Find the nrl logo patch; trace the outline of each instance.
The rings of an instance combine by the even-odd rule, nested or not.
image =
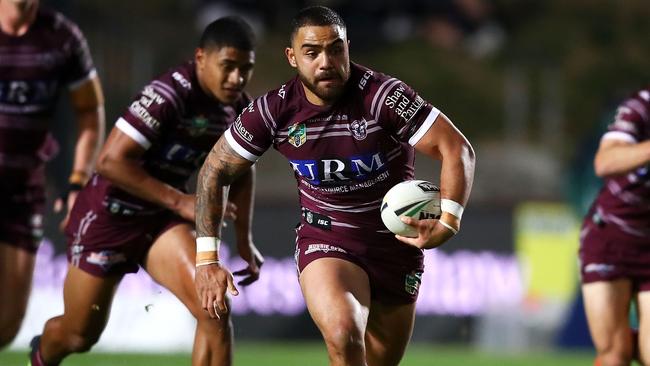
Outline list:
[[[299,147],[305,143],[307,139],[307,133],[305,124],[295,124],[289,128],[288,133],[288,141],[295,147]]]
[[[360,120],[355,120],[351,121],[348,127],[354,138],[358,140],[362,140],[366,138],[367,134],[367,122],[364,117]]]
[[[200,115],[191,120],[189,133],[193,136],[196,136],[204,133],[207,128],[209,120],[205,117],[206,116]]]
[[[415,271],[410,274],[407,274],[405,278],[405,291],[410,294],[413,295],[417,294],[418,291],[421,283],[422,273],[423,272],[415,272]]]

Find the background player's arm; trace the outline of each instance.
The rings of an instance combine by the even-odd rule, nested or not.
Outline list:
[[[255,281],[259,278],[259,271],[264,259],[254,244],[251,229],[253,217],[255,182],[256,174],[254,164],[235,181],[231,185],[228,193],[229,197],[229,201],[234,203],[237,208],[237,215],[234,222],[237,246],[239,254],[248,264],[247,268],[234,272],[234,275],[246,276],[238,283],[242,285],[247,285]]]
[[[618,139],[604,138],[601,141],[594,160],[594,166],[596,175],[602,178],[624,174],[646,165],[650,162],[650,141],[646,141],[639,143],[633,143]]]
[[[60,225],[61,229],[67,224],[69,213],[80,189],[86,182],[92,172],[99,150],[104,139],[105,127],[104,98],[100,81],[98,77],[94,76],[70,91],[70,100],[76,116],[78,133],[75,148],[72,170],[69,179],[70,186],[68,192],[55,201],[54,211],[59,212],[65,207],[69,210]]]
[[[101,85],[99,78],[96,76],[83,83],[75,89],[70,91],[71,101],[73,108],[75,112],[78,125],[78,135],[75,148],[73,167],[73,172],[82,174],[86,177],[90,177],[100,146],[104,139],[105,124],[104,103],[104,98]]]
[[[236,181],[240,176],[250,169],[252,162],[241,157],[233,150],[222,136],[217,142],[206,159],[197,180],[196,221],[197,241],[202,238],[220,238],[227,192],[226,188]],[[212,254],[217,262],[205,265],[197,266],[195,278],[195,286],[203,308],[207,310],[212,317],[218,317],[218,314],[228,312],[225,300],[225,293],[228,288],[232,294],[238,294],[233,282],[232,275],[218,263],[218,249]]]
[[[145,152],[144,148],[134,140],[117,128],[113,128],[99,156],[97,163],[97,172],[108,179],[120,188],[133,195],[154,203],[171,210],[189,221],[194,221],[194,197],[183,192],[151,176],[142,166],[142,157]]]
[[[475,153],[470,143],[448,118],[441,113],[431,127],[415,146],[416,150],[434,159],[442,161],[441,175],[440,180],[441,198],[453,200],[463,206],[467,203],[473,182],[475,163]],[[437,220],[417,220],[409,218],[404,218],[406,223],[410,225],[417,224],[420,234],[418,238],[412,238],[398,237],[403,241],[421,248],[431,248],[439,246],[454,234],[444,226],[437,224]],[[460,218],[448,212],[443,211],[440,220],[458,230],[460,226]]]

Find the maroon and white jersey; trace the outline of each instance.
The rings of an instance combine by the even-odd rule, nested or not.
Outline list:
[[[96,74],[86,40],[77,26],[59,13],[46,10],[39,10],[35,20],[27,32],[21,36],[10,36],[0,31],[0,175],[26,180],[31,172],[39,168],[57,152],[57,144],[49,133],[49,129],[56,101],[61,91],[65,88],[72,90]],[[35,180],[42,182],[42,176]]]
[[[594,208],[600,217],[606,222],[614,224],[624,231],[634,235],[650,237],[650,173],[649,166],[644,166],[626,174],[606,179],[603,187],[594,203]],[[619,105],[615,120],[609,126],[607,131],[601,139],[615,139],[633,143],[640,143],[650,139],[650,87],[639,91]]]
[[[133,139],[146,150],[142,160],[143,167],[152,176],[183,191],[189,178],[202,165],[205,158],[218,139],[230,125],[245,106],[250,103],[250,99],[246,94],[233,106],[222,104],[202,90],[198,82],[193,61],[189,61],[179,66],[171,69],[151,82],[138,94],[122,117],[117,120],[115,127]],[[128,194],[99,175],[95,175],[84,191],[91,190],[96,200],[116,206],[124,206],[135,212],[162,209],[154,204]]]
[[[288,159],[297,181],[300,201],[305,219],[327,230],[347,233],[351,235],[388,232],[380,220],[380,204],[385,193],[396,183],[413,178],[414,151],[413,147],[431,127],[440,112],[424,100],[411,88],[399,80],[352,63],[351,75],[343,94],[332,107],[321,107],[311,104],[306,98],[303,87],[298,77],[257,99],[246,108],[225,134],[229,145],[247,160],[256,161],[271,145]]]

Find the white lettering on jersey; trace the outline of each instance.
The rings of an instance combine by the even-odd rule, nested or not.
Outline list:
[[[279,90],[278,92],[278,96],[282,99],[286,98],[285,97],[286,92],[285,91],[285,85],[287,84],[283,84]]]
[[[191,90],[191,83],[186,79],[178,72],[174,72],[172,75],[172,76],[175,80],[181,84],[181,86],[189,90],[190,88]]]
[[[378,170],[385,164],[381,160],[379,152],[373,155],[372,160],[370,166],[366,165],[362,159],[351,159],[351,163],[357,168],[355,169],[358,173],[357,176],[365,175],[361,173],[362,168],[365,172],[370,173]],[[374,166],[376,162],[376,167]]]
[[[363,90],[365,87],[368,81],[373,74],[373,71],[369,70],[367,70],[364,74],[359,82],[358,86],[360,90]]]
[[[154,130],[158,130],[160,127],[160,123],[157,119],[150,115],[146,108],[138,101],[134,101],[129,108],[130,112],[132,113],[137,117],[149,127]]]
[[[334,181],[334,180],[331,176],[332,174],[337,176],[341,180],[349,180],[340,172],[343,172],[345,168],[345,162],[335,159],[322,160],[323,164],[323,171],[324,175],[323,182]],[[336,164],[336,168],[332,171],[332,163]]]
[[[243,125],[241,121],[241,116],[238,116],[235,122],[235,127],[240,136],[249,142],[252,142],[253,138],[253,136]]]

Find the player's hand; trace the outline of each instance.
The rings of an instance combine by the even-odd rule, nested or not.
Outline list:
[[[60,196],[55,200],[53,209],[55,213],[59,213],[66,209],[66,214],[62,221],[59,224],[59,229],[63,232],[69,220],[70,212],[74,204],[79,193],[79,190],[71,190]]]
[[[228,201],[226,205],[226,207],[224,215],[224,220],[222,220],[222,225],[223,227],[227,227],[226,219],[235,220],[236,220],[237,216],[237,205],[232,202]]]
[[[234,284],[233,276],[228,269],[217,263],[213,264],[203,265],[196,268],[195,279],[195,287],[203,309],[209,312],[210,317],[219,319],[222,315],[227,314],[229,310],[226,301],[226,291],[228,291],[234,296],[240,294]]]
[[[455,235],[451,230],[439,223],[439,220],[435,219],[428,219],[418,220],[410,217],[402,216],[400,218],[404,223],[417,229],[418,231],[418,237],[413,238],[397,235],[396,236],[397,239],[405,243],[421,249],[431,249],[439,246]]]
[[[238,250],[240,255],[249,265],[245,268],[234,272],[233,275],[243,277],[238,283],[238,285],[245,286],[249,285],[259,279],[261,268],[264,262],[264,258],[256,247],[251,241],[243,245],[238,245]]]

